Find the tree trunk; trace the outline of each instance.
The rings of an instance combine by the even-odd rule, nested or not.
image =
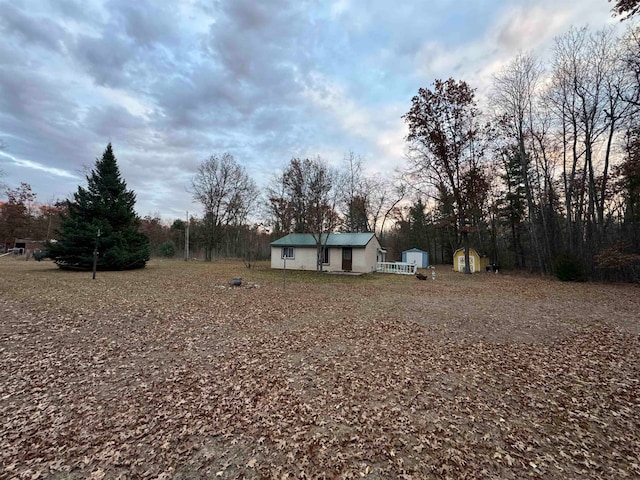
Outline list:
[[[467,274],[471,274],[470,265],[470,260],[469,251],[470,247],[469,242],[468,233],[465,229],[462,233],[464,250],[465,262],[465,266],[464,273]]]

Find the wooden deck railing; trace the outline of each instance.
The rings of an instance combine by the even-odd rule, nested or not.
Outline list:
[[[414,275],[416,271],[416,265],[412,263],[394,262],[377,262],[376,267],[376,271],[380,273],[389,273],[410,275]]]

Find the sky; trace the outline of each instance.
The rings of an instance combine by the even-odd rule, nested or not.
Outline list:
[[[548,58],[554,38],[573,26],[617,24],[606,0],[433,0],[394,2],[387,0],[174,0],[0,0],[0,169],[4,174],[0,181],[12,189],[28,182],[42,204],[71,197],[79,185],[86,186],[86,175],[111,141],[123,179],[137,194],[136,212],[141,216],[158,216],[167,221],[202,212],[189,192],[190,181],[200,164],[212,155],[232,154],[261,188],[294,157],[319,157],[338,167],[351,152],[362,159],[368,173],[389,176],[404,165],[406,129],[402,117],[420,87],[430,87],[435,79],[464,80],[476,89],[480,102],[490,88],[493,75],[522,51]]]

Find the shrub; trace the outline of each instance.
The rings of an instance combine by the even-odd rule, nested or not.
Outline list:
[[[49,257],[48,252],[46,251],[40,250],[33,252],[33,256],[34,260],[39,261],[40,261]]]
[[[554,262],[554,271],[557,278],[562,281],[586,281],[586,273],[583,264],[573,255],[569,253],[564,253],[557,256]]]
[[[607,248],[602,249],[594,258],[597,269],[596,272],[601,279],[634,283],[640,283],[640,255],[633,252],[632,246],[627,242],[619,242]]]
[[[176,247],[173,241],[167,241],[162,244],[161,244],[159,248],[159,252],[162,257],[170,258],[175,256],[176,252]]]

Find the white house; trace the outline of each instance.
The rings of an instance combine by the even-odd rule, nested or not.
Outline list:
[[[341,271],[366,273],[376,271],[376,263],[385,261],[386,250],[382,249],[379,242],[374,233],[332,233],[323,235],[322,239],[323,249],[323,271]],[[271,267],[275,269],[284,269],[286,260],[286,269],[305,270],[316,270],[317,258],[317,249],[316,238],[311,234],[290,234],[271,243]]]

